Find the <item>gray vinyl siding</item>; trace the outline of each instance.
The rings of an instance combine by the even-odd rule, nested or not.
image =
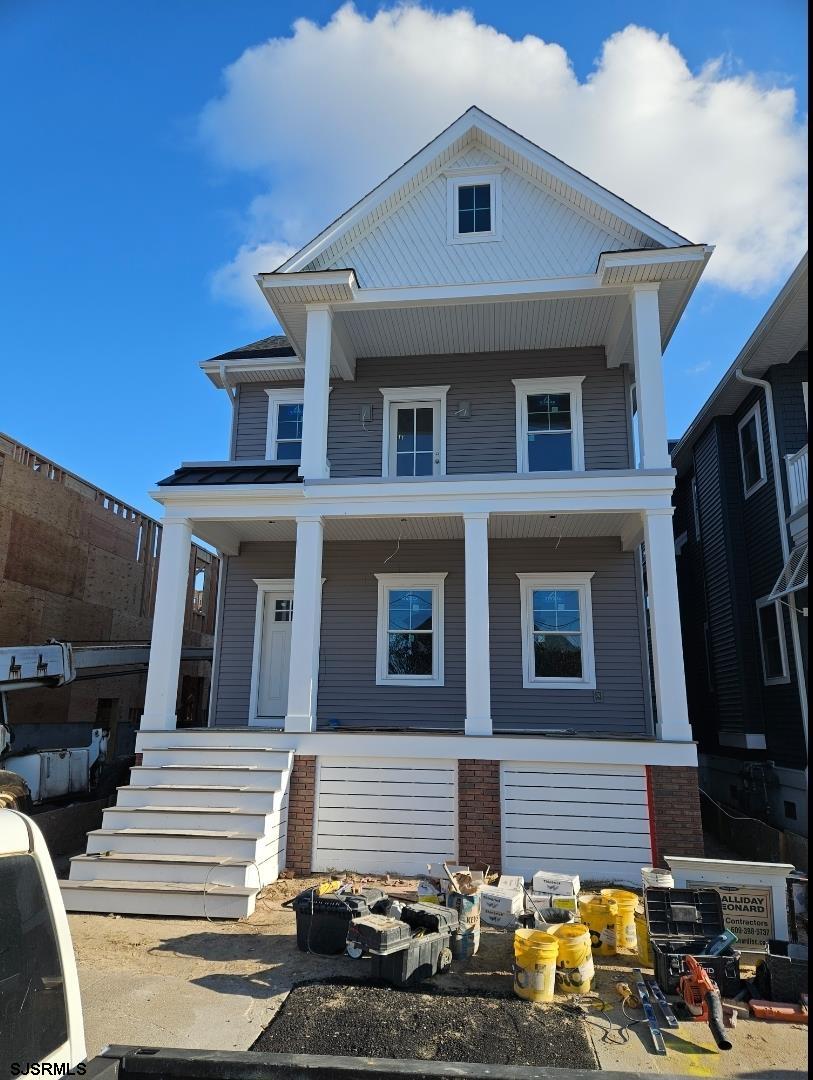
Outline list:
[[[608,368],[601,348],[485,355],[370,359],[358,360],[354,382],[334,381],[329,402],[328,454],[333,478],[381,476],[382,468],[383,401],[380,388],[449,385],[447,401],[447,450],[446,469],[448,474],[507,473],[516,472],[516,398],[513,378],[540,378],[585,375],[582,387],[586,469],[618,469],[631,467],[631,442],[629,420],[629,388],[627,367]],[[265,457],[268,399],[265,385],[242,383],[239,394],[235,446],[236,458]],[[373,405],[373,420],[363,427],[360,416],[362,404]],[[470,420],[455,416],[461,400],[471,402]],[[294,384],[274,384],[280,388]]]
[[[492,707],[495,730],[532,732],[553,727],[581,733],[650,734],[652,729],[646,705],[643,655],[633,553],[622,552],[618,539],[567,539],[556,549],[556,540],[498,540],[490,543],[490,604],[492,671]],[[393,559],[393,542],[325,543],[318,715],[319,728],[337,725],[342,729],[401,729],[463,732],[465,713],[465,655],[464,550],[462,541],[404,542]],[[560,572],[593,570],[592,591],[597,683],[604,700],[595,702],[593,691],[553,691],[522,688],[519,572]],[[444,687],[376,686],[377,573],[445,572]],[[240,556],[231,558],[227,569],[214,724],[247,723],[257,591],[254,578],[293,576],[294,548],[292,544],[252,543],[243,545]]]

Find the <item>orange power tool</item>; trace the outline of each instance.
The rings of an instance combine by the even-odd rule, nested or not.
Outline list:
[[[717,984],[695,957],[688,954],[685,958],[686,972],[680,979],[679,991],[688,1009],[696,1020],[707,1022],[717,1045],[722,1050],[731,1050],[733,1045],[726,1035],[724,1029],[724,1017],[721,996]]]

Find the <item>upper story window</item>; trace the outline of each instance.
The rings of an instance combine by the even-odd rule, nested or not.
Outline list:
[[[592,622],[591,573],[555,574],[538,575],[521,573],[517,575],[520,582],[521,596],[523,683],[524,688],[589,689],[596,686]]]
[[[276,390],[268,389],[269,405],[266,451],[266,458],[273,461],[290,462],[300,462],[301,456],[303,413],[303,389]]]
[[[476,174],[467,169],[459,172],[453,171],[448,174],[447,211],[448,220],[447,239],[450,243],[497,240],[501,238],[501,173]]]
[[[378,586],[377,685],[393,684],[443,686],[443,598],[445,573],[424,574],[377,574]]]
[[[741,464],[744,493],[746,498],[766,483],[766,474],[760,405],[758,401],[739,423],[738,428]]]
[[[784,628],[784,621],[780,603],[767,597],[757,601],[757,615],[759,636],[762,659],[763,680],[766,685],[780,684],[789,682],[787,650]]]
[[[517,471],[521,473],[555,471],[584,471],[584,459],[581,376],[545,380],[515,379],[516,399]]]
[[[446,396],[450,386],[428,386],[430,387],[382,388],[383,405],[382,475],[386,477],[431,477],[445,474],[446,434]]]

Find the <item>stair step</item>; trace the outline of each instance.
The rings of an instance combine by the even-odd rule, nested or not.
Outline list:
[[[115,806],[103,810],[103,823],[105,827],[119,829],[149,823],[160,828],[211,828],[239,829],[241,822],[244,831],[264,833],[266,826],[272,824],[272,818],[276,815],[271,811],[242,810],[232,807],[219,807],[179,805],[160,805],[149,804],[137,807]]]
[[[253,860],[261,859],[267,850],[277,850],[285,832],[278,828],[269,836],[252,831],[172,828],[149,828],[129,827],[121,829],[101,828],[88,833],[88,854],[96,854],[109,850],[141,854],[193,855]]]
[[[130,772],[131,784],[150,786],[168,784],[216,789],[250,787],[273,790],[285,790],[288,771],[281,769],[269,769],[249,763],[213,766],[202,764],[159,764],[133,767]]]
[[[210,765],[215,757],[220,765],[234,765],[255,764],[266,768],[289,769],[291,764],[291,754],[286,751],[275,751],[264,747],[238,746],[215,747],[204,745],[173,745],[162,747],[145,746],[142,752],[142,766],[153,767],[166,764]]]
[[[139,915],[167,915],[176,916],[238,918],[247,916],[253,912],[257,890],[249,887],[210,885],[205,888],[200,884],[188,883],[170,883],[159,881],[97,880],[93,881],[61,881],[60,885],[66,908],[71,911],[112,912]]]
[[[158,880],[174,883],[244,887],[261,888],[262,878],[260,868],[254,860],[242,860],[215,856],[119,852],[114,851],[77,855],[70,860],[70,881],[126,880],[137,883]]]
[[[117,808],[140,808],[146,805],[163,807],[170,809],[193,806],[209,810],[228,810],[238,812],[269,814],[281,811],[284,795],[281,789],[246,786],[216,787],[204,785],[168,784],[139,785],[135,784],[118,788]]]

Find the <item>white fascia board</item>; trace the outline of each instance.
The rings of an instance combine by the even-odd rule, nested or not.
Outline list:
[[[479,300],[490,302],[553,298],[578,298],[584,296],[624,295],[630,291],[628,286],[602,286],[597,273],[570,277],[456,284],[424,285],[358,289],[350,303],[338,302],[332,305],[335,311],[394,306],[403,307],[454,304],[466,304]]]
[[[219,388],[225,388],[222,378],[223,368],[228,376],[233,376],[240,382],[240,375],[269,372],[270,373],[291,372],[294,378],[304,374],[304,363],[296,356],[289,357],[257,358],[233,360],[221,362],[209,361],[200,362],[199,366],[215,385]]]
[[[634,228],[667,247],[685,245],[686,239],[628,203],[481,110],[473,106],[331,224],[279,268],[279,272],[288,273],[299,270],[308,264],[342,235],[419,174],[455,142],[469,134],[480,133],[493,139],[508,150],[526,159],[592,202],[630,224]]]
[[[609,270],[629,268],[639,268],[650,266],[702,263],[707,261],[714,249],[709,245],[684,245],[679,247],[644,249],[634,251],[602,252],[599,257],[597,273],[603,283]]]

